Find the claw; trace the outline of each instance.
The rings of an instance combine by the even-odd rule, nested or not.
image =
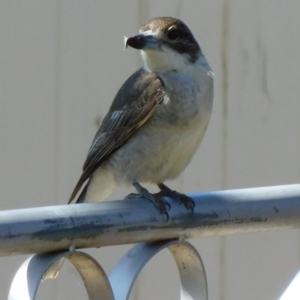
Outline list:
[[[180,201],[180,204],[184,204],[185,208],[191,210],[191,215],[195,214],[194,213],[194,210],[195,204],[194,200],[188,196],[172,190],[162,183],[158,184],[158,186],[161,190],[160,192],[155,195],[164,196],[168,196],[172,198],[174,198]]]
[[[170,221],[169,220],[169,216],[168,212],[165,212],[166,218],[166,222]]]
[[[168,211],[171,209],[171,205],[158,194],[151,194],[148,190],[141,186],[138,182],[134,182],[133,185],[135,187],[138,192],[138,194],[130,194],[124,198],[126,199],[130,199],[138,197],[141,197],[148,200],[153,203],[153,204],[161,214],[165,214],[167,219],[166,223],[167,222],[169,221],[169,215]]]
[[[183,194],[179,194],[179,198],[180,204],[184,204],[184,205],[186,209],[190,209],[193,216],[194,211],[195,203],[193,199]]]

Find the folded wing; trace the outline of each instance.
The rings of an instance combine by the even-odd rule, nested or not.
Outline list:
[[[162,102],[165,95],[165,90],[162,81],[156,74],[141,69],[137,71],[126,81],[117,94],[106,116],[103,121],[101,126],[95,136],[83,167],[83,172],[69,199],[69,203],[74,199],[83,185],[100,165],[112,154],[126,142],[151,116],[156,107]],[[87,188],[88,182],[78,198],[77,202],[82,202]]]

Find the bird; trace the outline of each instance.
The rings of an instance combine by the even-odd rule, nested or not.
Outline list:
[[[125,39],[125,46],[140,50],[144,65],[129,77],[117,93],[108,112],[94,138],[83,167],[82,173],[71,195],[68,204],[73,201],[77,203],[101,201],[110,195],[115,188],[124,185],[133,185],[138,193],[129,195],[128,198],[139,197],[151,201],[161,214],[165,214],[168,222],[170,205],[163,197],[168,196],[179,200],[185,207],[193,212],[194,206],[194,201],[186,195],[170,189],[163,182],[178,177],[188,165],[199,146],[206,130],[211,116],[213,99],[213,84],[214,74],[200,47],[189,28],[181,20],[171,17],[160,17],[151,19],[142,25],[138,34]],[[65,257],[55,262],[44,274],[43,280],[56,278],[65,260]],[[142,186],[144,182],[158,185],[160,192],[152,194]]]
[[[213,99],[213,82],[214,74],[198,43],[190,30],[184,22],[172,17],[158,17],[149,20],[141,26],[138,34],[125,39],[125,48],[129,47],[140,50],[143,65],[127,79],[117,93],[101,125],[94,138],[83,167],[82,173],[69,199],[69,204],[76,199],[76,203],[101,201],[109,196],[116,187],[133,185],[138,193],[130,194],[127,198],[141,197],[151,201],[161,214],[167,215],[171,205],[163,198],[167,196],[175,198],[187,208],[193,211],[195,205],[193,200],[186,195],[172,190],[164,184],[165,181],[174,179],[180,175],[188,165],[199,146],[206,130],[211,116]],[[141,185],[146,183],[155,184],[161,190],[153,195]]]

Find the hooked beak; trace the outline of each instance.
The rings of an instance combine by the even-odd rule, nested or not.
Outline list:
[[[156,39],[151,35],[150,35],[139,34],[132,37],[127,38],[125,41],[125,47],[129,46],[133,48],[141,50],[144,49],[157,49],[159,44],[157,39]]]

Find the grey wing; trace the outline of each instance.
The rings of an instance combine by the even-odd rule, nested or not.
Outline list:
[[[87,156],[86,160],[83,167],[83,172],[69,199],[69,203],[74,199],[84,183],[85,183],[99,166],[112,154],[126,142],[151,116],[156,107],[162,102],[165,94],[165,90],[161,79],[153,73],[140,69],[136,72],[126,81],[117,94],[113,102],[109,111],[103,121],[101,126],[96,134]],[[87,188],[87,184],[82,193],[78,198],[77,202],[83,202]]]

